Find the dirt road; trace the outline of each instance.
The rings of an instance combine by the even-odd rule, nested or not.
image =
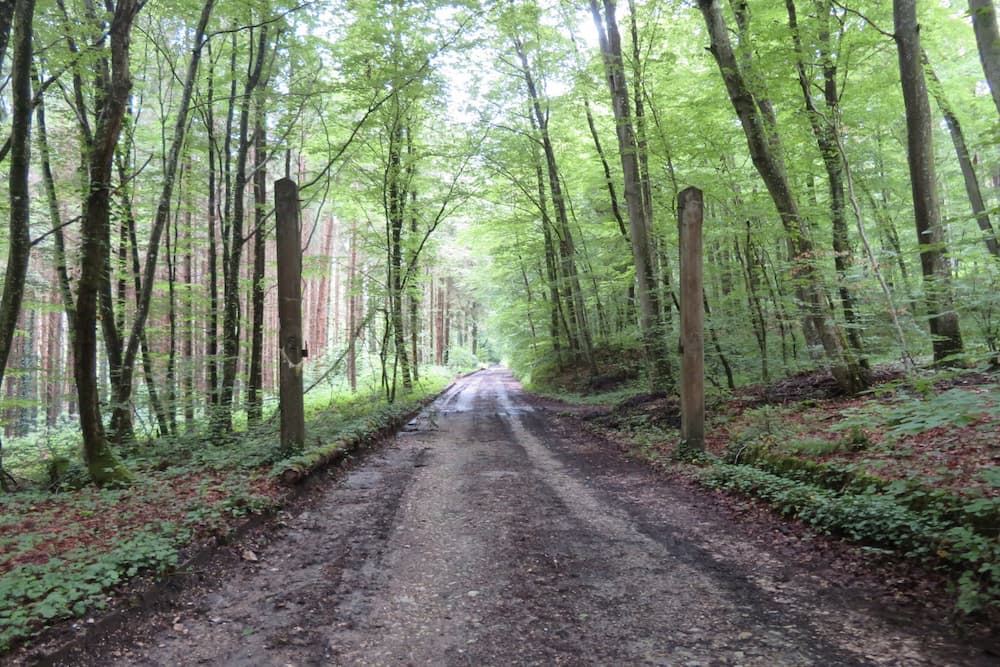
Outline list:
[[[508,372],[490,370],[463,379],[394,440],[322,488],[308,510],[288,519],[275,538],[208,587],[182,596],[178,609],[144,620],[115,643],[90,653],[84,663],[106,665],[753,665],[990,665],[985,655],[916,622],[874,608],[870,598],[831,584],[816,567],[785,562],[763,542],[742,534],[739,525],[722,523],[706,497],[677,487],[533,406]]]

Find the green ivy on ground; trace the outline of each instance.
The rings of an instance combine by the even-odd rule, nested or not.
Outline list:
[[[972,612],[988,606],[1000,606],[1000,543],[993,537],[982,535],[969,526],[951,524],[940,516],[915,510],[897,502],[893,496],[881,493],[876,489],[854,492],[839,492],[806,482],[777,475],[750,465],[717,463],[700,471],[697,479],[708,487],[728,490],[763,499],[786,516],[798,519],[821,533],[841,536],[863,545],[883,549],[934,566],[947,567],[959,573],[957,607],[965,612]]]

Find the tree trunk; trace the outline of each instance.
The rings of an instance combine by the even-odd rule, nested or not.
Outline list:
[[[388,158],[385,171],[384,208],[387,226],[388,256],[389,316],[393,342],[395,360],[398,365],[404,389],[408,392],[412,389],[404,326],[403,299],[403,258],[402,237],[405,221],[410,167],[403,164],[403,152],[408,130],[404,125],[403,113],[397,103],[389,133]]]
[[[419,366],[421,359],[419,352],[418,342],[420,331],[420,322],[419,305],[422,292],[419,279],[422,265],[414,258],[409,268],[411,278],[408,290],[409,296],[409,310],[412,375],[414,383],[419,381]],[[418,223],[415,208],[417,192],[413,191],[411,195],[410,230],[411,234],[415,236],[418,230]]]
[[[969,7],[981,62],[991,93],[999,115],[1000,113],[1000,30],[998,30],[997,14],[994,0],[969,0]]]
[[[820,113],[815,104],[812,93],[812,82],[806,71],[806,59],[798,24],[794,0],[786,0],[786,9],[796,53],[796,68],[808,118],[826,170],[829,190],[834,258],[841,304],[847,326],[846,334],[852,348],[859,356],[861,364],[867,367],[860,332],[861,326],[857,316],[854,297],[848,284],[848,273],[853,261],[846,220],[846,198],[843,171],[843,163],[839,148],[839,120],[840,116],[836,58],[831,54],[830,35],[828,26],[832,5],[829,1],[817,8],[820,13],[819,54],[822,62],[825,114]]]
[[[779,137],[773,123],[770,106],[757,99],[747,85],[742,66],[737,62],[718,0],[699,0],[699,6],[705,19],[711,41],[710,49],[717,62],[735,111],[740,119],[747,141],[752,160],[778,210],[792,254],[797,285],[796,290],[803,314],[803,328],[811,345],[822,348],[831,366],[831,372],[843,392],[853,394],[866,389],[870,382],[869,374],[845,343],[845,336],[828,311],[827,299],[820,275],[814,263],[814,251],[805,220],[801,216],[781,158]]]
[[[346,357],[348,381],[352,392],[357,391],[357,364],[356,345],[358,321],[359,321],[357,309],[359,287],[357,263],[357,223],[352,223],[349,242],[348,287],[347,339],[347,348]]]
[[[98,383],[97,344],[97,312],[103,272],[107,266],[107,239],[110,222],[110,198],[112,163],[126,109],[131,83],[129,72],[129,46],[133,20],[139,8],[138,0],[119,0],[114,10],[109,30],[111,57],[111,78],[97,120],[89,163],[89,186],[81,227],[81,270],[77,294],[74,352],[74,375],[77,386],[79,415],[85,458],[92,480],[100,486],[131,481],[131,475],[112,452],[106,437],[101,416]]]
[[[551,346],[557,363],[561,365],[562,359],[562,347],[560,335],[560,313],[561,305],[559,280],[551,229],[551,222],[548,209],[544,176],[540,160],[537,151],[533,151],[533,158],[538,194],[538,205],[541,218],[545,256],[546,280],[549,289],[550,333]]]
[[[192,234],[193,202],[188,201],[185,214],[183,270],[184,276],[184,330],[183,357],[184,361],[183,380],[183,409],[185,428],[188,432],[193,430],[195,422],[195,317],[194,294],[194,254]]]
[[[639,303],[639,320],[650,383],[654,388],[666,386],[673,382],[670,360],[666,347],[656,286],[657,282],[651,239],[649,235],[651,207],[643,188],[640,148],[634,131],[630,97],[625,77],[620,35],[615,16],[615,3],[611,0],[604,0],[604,18],[597,0],[590,0],[591,15],[598,34],[607,83],[611,98],[624,181],[624,195],[629,218],[629,229],[635,273],[636,293]]]
[[[231,215],[226,219],[228,233],[225,237],[228,249],[224,270],[223,336],[223,369],[220,399],[213,426],[216,435],[222,435],[230,432],[232,428],[231,418],[239,361],[241,329],[240,306],[240,271],[242,260],[243,232],[245,212],[244,193],[248,182],[247,166],[250,143],[249,137],[250,109],[253,92],[260,83],[267,50],[267,26],[259,29],[251,67],[246,79],[239,107],[238,134],[235,181],[232,190],[227,198],[227,209],[231,201]]]
[[[934,162],[933,137],[933,121],[923,71],[915,0],[893,0],[895,38],[897,43],[906,119],[908,159],[917,233],[933,349],[935,363],[943,362],[946,358],[962,352],[963,346],[957,313],[953,309],[950,280],[939,207]]]
[[[215,420],[214,414],[219,404],[218,322],[218,285],[217,210],[217,157],[213,104],[207,103],[204,109],[206,134],[208,173],[207,214],[207,226],[208,244],[207,263],[209,302],[205,331],[205,351],[207,370],[206,382],[207,386],[206,399],[210,420]],[[207,98],[211,101],[214,95],[214,72],[209,72],[207,79]],[[207,49],[211,61],[211,43]]]
[[[548,129],[548,121],[547,114],[543,113],[538,94],[524,49],[519,37],[513,37],[515,50],[519,57],[523,76],[534,116],[535,129],[539,132],[547,171],[548,183],[558,228],[560,265],[569,293],[566,305],[571,323],[576,326],[578,342],[590,375],[595,376],[597,371],[592,349],[590,330],[583,301],[579,279],[575,264],[573,240],[569,223],[566,203],[561,184],[557,162]]]
[[[267,204],[266,189],[267,174],[266,169],[266,125],[262,99],[258,101],[255,117],[254,142],[255,164],[253,178],[254,214],[254,257],[252,283],[251,357],[248,378],[248,420],[252,423],[257,423],[263,418],[263,360],[265,292],[264,288],[266,261],[266,231],[265,220]]]
[[[22,0],[17,3],[14,19],[13,59],[11,67],[12,122],[9,178],[9,223],[8,256],[0,305],[0,387],[3,383],[23,298],[31,244],[29,231],[31,194],[29,184],[30,162],[30,132],[32,109],[31,71],[33,34],[34,0]],[[0,488],[7,492],[13,487],[12,480],[3,468],[2,445],[0,441]]]
[[[131,438],[131,404],[132,382],[136,357],[141,346],[155,282],[160,241],[170,217],[173,188],[187,127],[187,116],[199,66],[205,31],[215,0],[205,0],[194,38],[194,42],[175,123],[172,141],[165,164],[161,190],[147,248],[146,260],[141,281],[136,274],[136,313],[119,371],[117,381],[112,383],[115,396],[115,409],[112,419],[113,433],[116,443]],[[138,257],[134,268],[138,269]]]
[[[1000,259],[1000,246],[983,197],[973,161],[968,148],[962,128],[957,116],[945,95],[943,87],[928,59],[926,51],[922,50],[921,57],[926,73],[930,80],[930,89],[945,120],[949,130],[963,177],[965,187],[972,211],[979,227],[983,233],[983,239],[987,249],[994,257]]]
[[[761,380],[766,383],[770,381],[767,334],[767,322],[761,298],[759,294],[760,286],[760,280],[758,272],[760,265],[753,250],[749,220],[747,226],[746,240],[741,251],[738,237],[734,237],[735,253],[741,265],[745,284],[753,332],[758,345],[761,368]]]

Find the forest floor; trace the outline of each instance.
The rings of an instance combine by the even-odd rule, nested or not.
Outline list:
[[[464,378],[395,437],[313,482],[310,492],[287,506],[274,523],[245,533],[187,572],[174,591],[122,603],[116,622],[83,623],[8,657],[10,664],[146,665],[203,664],[248,665],[390,664],[935,665],[996,665],[997,654],[988,618],[957,624],[951,600],[938,589],[943,575],[918,570],[835,538],[821,536],[758,505],[691,481],[696,475],[647,466],[653,446],[597,421],[625,409],[584,408],[525,394],[507,371],[491,370]]]

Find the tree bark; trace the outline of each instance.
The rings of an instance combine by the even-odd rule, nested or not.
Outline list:
[[[100,106],[89,162],[89,187],[81,228],[81,271],[77,294],[74,351],[74,375],[77,386],[79,416],[84,448],[84,457],[93,481],[100,486],[131,481],[131,474],[120,462],[110,448],[101,418],[97,358],[97,307],[103,272],[107,265],[107,239],[110,220],[110,198],[112,163],[126,109],[131,83],[129,71],[129,50],[132,25],[139,6],[138,0],[119,0],[114,9],[109,30],[111,57],[111,71],[110,86]]]
[[[666,347],[659,302],[652,244],[649,232],[651,228],[651,205],[644,191],[639,146],[634,129],[630,98],[625,76],[620,34],[615,17],[615,3],[611,0],[603,0],[603,16],[597,0],[589,0],[592,18],[598,34],[608,88],[611,98],[624,181],[624,196],[629,218],[629,233],[635,270],[636,292],[639,303],[639,320],[650,383],[655,389],[673,382],[670,360]]]
[[[223,339],[223,370],[219,404],[215,416],[213,428],[217,436],[229,433],[232,428],[232,411],[239,360],[239,343],[241,334],[239,281],[242,256],[244,219],[245,215],[244,194],[248,182],[247,165],[250,145],[249,132],[251,99],[254,91],[260,83],[268,45],[267,38],[267,26],[259,29],[250,67],[244,86],[243,95],[239,104],[238,138],[235,181],[226,203],[231,202],[231,215],[227,220],[228,233],[226,237],[228,250],[224,270]]]
[[[137,305],[135,314],[116,383],[114,383],[115,407],[112,418],[113,436],[117,443],[132,438],[131,418],[132,382],[136,357],[140,350],[154,287],[159,253],[160,240],[169,221],[174,184],[187,127],[187,117],[199,66],[206,28],[215,0],[205,0],[194,37],[194,41],[174,128],[172,142],[165,163],[161,190],[147,248],[146,260],[141,280],[136,276]]]
[[[219,401],[218,324],[218,248],[216,239],[217,231],[217,159],[215,124],[212,101],[214,97],[214,72],[209,72],[207,79],[207,96],[209,103],[204,106],[204,119],[206,134],[208,172],[207,217],[208,251],[207,255],[208,291],[209,303],[205,329],[205,352],[207,371],[206,383],[207,387],[206,398],[208,416],[213,420]],[[211,43],[208,44],[208,55],[211,62]]]
[[[928,59],[926,51],[922,51],[921,57],[926,73],[930,80],[930,89],[947,124],[962,174],[967,195],[974,216],[980,229],[983,233],[983,240],[988,251],[996,258],[1000,259],[1000,245],[983,197],[973,161],[969,151],[961,125],[955,112],[945,95],[943,87]]]
[[[254,142],[255,165],[253,176],[254,216],[254,255],[252,289],[251,356],[248,377],[248,420],[252,423],[257,423],[263,418],[263,360],[265,292],[264,288],[266,261],[266,236],[265,217],[267,204],[266,191],[267,174],[266,169],[266,125],[262,99],[258,101],[255,117]]]
[[[806,58],[799,28],[794,0],[786,0],[785,4],[796,55],[796,68],[808,118],[826,170],[829,193],[834,259],[841,305],[847,325],[846,337],[863,364],[867,367],[853,293],[848,284],[848,272],[853,262],[846,219],[846,197],[843,172],[843,162],[839,148],[839,119],[840,115],[836,60],[830,50],[829,19],[833,4],[826,0],[816,8],[820,13],[819,52],[822,67],[825,114],[819,111],[812,96],[812,82],[806,71]]]
[[[404,325],[403,300],[403,260],[402,235],[405,224],[411,164],[404,164],[404,149],[408,141],[406,137],[409,131],[404,118],[405,114],[398,99],[393,103],[394,111],[388,131],[389,140],[388,155],[384,177],[385,185],[383,194],[388,238],[387,259],[389,294],[390,323],[393,336],[394,357],[399,368],[404,390],[409,392],[412,388]],[[395,397],[395,374],[390,396]],[[413,159],[408,154],[406,159]]]
[[[592,341],[578,275],[575,264],[573,239],[569,223],[566,203],[554,150],[548,130],[548,119],[541,106],[539,96],[523,45],[519,37],[515,35],[512,41],[520,61],[522,74],[534,117],[535,128],[539,133],[547,170],[548,183],[558,228],[560,265],[569,293],[566,303],[570,318],[577,331],[577,339],[589,372],[593,376],[598,374],[592,348]]]
[[[943,230],[937,193],[933,144],[933,122],[923,69],[915,0],[893,0],[895,39],[897,44],[907,129],[907,150],[916,227],[934,359],[938,364],[951,356],[962,352],[963,346],[958,317],[953,308],[950,281],[950,271],[947,264]]]
[[[349,242],[349,254],[347,287],[348,299],[347,326],[346,334],[347,342],[346,360],[348,381],[352,392],[357,390],[357,358],[356,349],[357,329],[359,320],[357,307],[360,288],[358,277],[357,260],[357,223],[352,223]]]
[[[1000,30],[998,30],[997,13],[994,0],[969,0],[969,7],[981,62],[994,102],[1000,116]]]
[[[524,47],[519,37],[515,35],[513,39],[515,51],[521,63],[521,71],[534,119],[533,123],[541,141],[552,204],[558,226],[555,230],[559,241],[559,264],[563,278],[566,282],[566,306],[569,316],[570,324],[576,328],[576,340],[591,376],[597,375],[587,315],[580,286],[580,278],[577,272],[573,244],[573,236],[570,229],[565,197],[559,175],[559,168],[549,132],[547,114],[543,111]]]
[[[20,0],[14,13],[13,58],[11,68],[12,126],[8,193],[10,209],[9,220],[8,256],[0,305],[0,387],[3,382],[23,299],[30,251],[30,133],[32,110],[31,74],[33,34],[34,0]],[[0,441],[0,487],[5,491],[12,490],[12,480],[3,467],[3,449]]]

